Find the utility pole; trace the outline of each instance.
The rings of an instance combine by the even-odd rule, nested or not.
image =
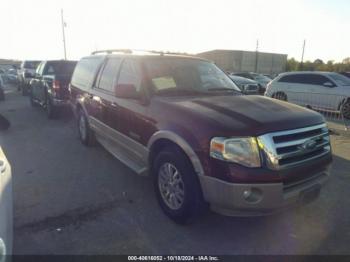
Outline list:
[[[302,71],[303,67],[304,54],[305,50],[306,40],[304,40],[303,45],[302,52],[301,63],[300,68]]]
[[[257,40],[256,45],[256,52],[255,67],[255,73],[257,73],[258,67],[258,54],[259,44],[259,40]]]
[[[61,9],[61,18],[62,30],[63,38],[64,54],[64,59],[67,60],[66,47],[65,31],[66,23],[64,21],[63,13],[63,9]]]

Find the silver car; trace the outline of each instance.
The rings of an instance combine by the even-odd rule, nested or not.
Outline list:
[[[12,186],[11,167],[4,154],[0,146],[0,262],[5,261],[5,255],[13,254],[12,253],[13,226],[13,213],[12,190]]]

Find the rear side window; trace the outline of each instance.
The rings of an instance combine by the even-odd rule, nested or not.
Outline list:
[[[75,67],[76,66],[76,62],[74,61],[59,61],[55,62],[48,62],[46,67],[45,68],[44,74],[53,75],[58,75],[56,74],[65,75],[72,75]]]
[[[294,74],[292,75],[282,76],[278,82],[294,83],[301,84],[320,85],[322,85],[327,82],[331,82],[328,78],[322,75],[312,74]]]
[[[91,88],[92,85],[96,74],[100,66],[104,59],[104,57],[87,57],[89,58],[84,58],[79,61],[74,71],[74,73],[71,81],[72,85],[82,89],[87,89]]]
[[[99,78],[97,87],[100,89],[110,92],[113,92],[114,88],[114,82],[116,79],[120,66],[121,62],[121,58],[117,57],[112,57],[114,58],[109,58],[105,65]]]
[[[141,82],[141,78],[140,71],[138,65],[135,61],[128,59],[126,59],[123,63],[118,81],[118,84],[130,84],[135,86],[138,91],[140,90]]]

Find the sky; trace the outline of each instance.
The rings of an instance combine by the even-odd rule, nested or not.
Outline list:
[[[64,12],[67,53],[68,59],[78,59],[89,54],[96,49],[125,48],[197,53],[214,49],[226,49],[255,51],[257,40],[259,40],[259,51],[287,54],[289,58],[301,59],[303,41],[306,39],[305,60],[313,60],[318,59],[340,61],[350,56],[350,1],[346,0],[205,0],[194,0],[86,0],[0,0],[0,58],[25,59],[59,59],[64,58],[61,21],[61,8]]]

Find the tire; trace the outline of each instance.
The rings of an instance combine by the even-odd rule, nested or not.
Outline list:
[[[26,84],[22,85],[21,91],[22,89],[22,94],[23,96],[27,96],[28,94],[28,90],[26,89],[28,89],[26,85],[24,85]]]
[[[205,211],[207,207],[204,201],[199,181],[191,163],[185,154],[181,150],[174,146],[167,148],[159,153],[156,157],[152,168],[154,188],[158,202],[164,213],[175,222],[179,224],[186,224],[194,220]],[[167,177],[171,174],[172,178]],[[174,181],[175,175],[177,179]],[[172,186],[168,184],[172,182]]]
[[[278,93],[274,93],[272,96],[272,98],[273,98],[283,101],[287,101],[287,95],[283,92],[276,92]]]
[[[29,95],[30,103],[32,107],[37,107],[37,104],[34,100],[32,92],[30,92]]]
[[[47,116],[49,119],[53,119],[57,117],[57,108],[52,104],[52,100],[48,97],[47,96],[46,103],[46,112]]]
[[[96,141],[94,132],[92,131],[90,127],[86,116],[83,110],[81,108],[78,113],[78,119],[77,123],[79,136],[81,142],[86,146],[92,146],[96,145]]]
[[[0,101],[4,101],[5,99],[5,95],[4,91],[0,86]]]
[[[346,119],[350,119],[350,99],[349,99],[343,103],[341,107],[341,112],[342,116]]]

